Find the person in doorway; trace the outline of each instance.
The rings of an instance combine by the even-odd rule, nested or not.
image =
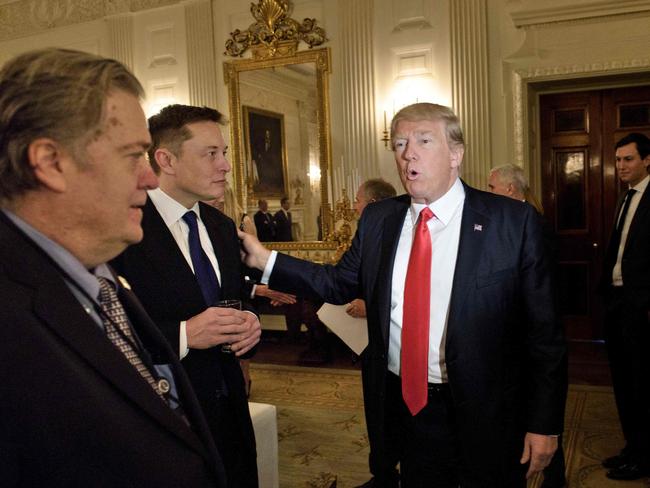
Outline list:
[[[617,480],[634,480],[650,476],[650,361],[647,348],[650,338],[650,193],[648,189],[650,161],[650,139],[642,133],[631,133],[618,141],[615,146],[616,167],[619,179],[627,188],[618,201],[614,223],[605,257],[601,288],[605,297],[605,336],[617,409],[626,444],[618,454],[603,460],[602,465],[609,470],[606,477]]]

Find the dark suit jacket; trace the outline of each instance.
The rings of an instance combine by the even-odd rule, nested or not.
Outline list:
[[[276,231],[276,240],[280,242],[291,241],[293,240],[292,236],[291,227],[291,216],[289,212],[289,218],[286,216],[283,210],[278,210],[274,215],[274,219]]]
[[[224,472],[196,398],[185,374],[171,349],[132,294],[122,289],[119,297],[136,332],[148,350],[155,352],[156,362],[171,364],[184,408],[192,428],[166,406],[113,345],[73,295],[60,274],[43,252],[0,212],[0,387],[0,476],[2,486],[41,487],[140,487],[145,486],[172,487],[225,486]]]
[[[650,309],[650,188],[646,188],[631,222],[626,241],[622,259],[622,271],[623,281],[626,291],[636,297],[638,305],[646,310]],[[603,276],[601,282],[601,289],[605,290],[611,285],[612,271],[616,261],[618,251],[618,247],[613,245],[611,236],[604,262]],[[618,218],[625,195],[624,192],[619,199],[615,216],[615,223]],[[616,226],[612,224],[612,229]]]
[[[272,216],[268,213],[263,212],[259,209],[254,215],[254,222],[256,227],[258,239],[262,242],[266,242],[275,241],[275,225]]]
[[[112,266],[130,282],[132,289],[167,339],[174,351],[178,354],[180,322],[188,319],[204,311],[206,306],[196,278],[166,225],[149,198],[143,210],[142,225],[145,237],[140,243],[129,247],[126,251],[112,261]],[[242,430],[241,435],[245,455],[255,463],[256,456],[254,435],[250,418],[242,373],[238,360],[234,355],[221,353],[218,346],[204,350],[192,349],[182,361],[214,436],[219,436],[217,429],[221,400],[217,394],[219,369],[224,377],[229,394],[229,402]],[[221,272],[221,299],[240,299],[243,282],[239,252],[239,243],[233,221],[208,205],[200,203],[200,216],[209,234]]]
[[[564,340],[555,316],[548,261],[545,255],[539,217],[532,206],[503,197],[498,197],[466,186],[459,246],[448,317],[445,353],[448,378],[456,410],[463,462],[469,475],[483,486],[507,486],[505,480],[517,467],[525,433],[558,434],[562,433],[565,396]],[[384,440],[385,398],[393,264],[402,225],[411,199],[405,195],[372,204],[365,209],[352,245],[336,266],[320,266],[279,254],[268,286],[274,289],[314,294],[329,302],[342,304],[360,296],[366,301],[369,343],[362,356],[364,367],[364,396],[370,437],[380,466],[386,447]]]

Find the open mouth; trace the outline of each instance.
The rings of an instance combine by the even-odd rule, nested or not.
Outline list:
[[[420,173],[413,169],[407,169],[405,173],[408,180],[416,180]]]

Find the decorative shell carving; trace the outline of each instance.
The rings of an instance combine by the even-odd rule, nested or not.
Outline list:
[[[311,48],[322,44],[327,41],[325,31],[316,25],[317,21],[313,19],[307,18],[301,23],[291,18],[292,5],[290,0],[258,0],[258,4],[252,3],[250,10],[256,22],[252,24],[244,31],[237,29],[232,32],[225,45],[225,54],[235,57],[240,57],[250,48],[255,59],[263,59],[270,58],[280,55],[291,55],[295,53],[299,42],[303,41]]]

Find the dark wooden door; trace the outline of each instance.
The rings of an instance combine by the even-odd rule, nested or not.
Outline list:
[[[572,340],[602,340],[602,306],[597,288],[618,194],[622,189],[616,176],[614,143],[621,137],[634,131],[650,133],[650,86],[543,95],[540,100],[542,199],[546,218],[554,234],[559,309],[568,338]]]

